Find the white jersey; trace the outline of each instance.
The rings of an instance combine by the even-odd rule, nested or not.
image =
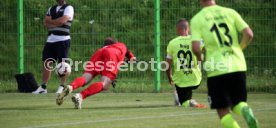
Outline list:
[[[56,35],[50,34],[52,35],[49,35],[47,39],[47,43],[53,43],[61,41],[63,41],[71,39],[69,35],[67,36],[62,36]],[[74,12],[74,10],[72,6],[70,5],[66,7],[64,11],[64,15],[69,16],[71,21],[73,20]],[[55,11],[57,11],[63,6],[57,6],[57,10]],[[51,14],[50,13],[51,6],[48,10],[47,14]]]

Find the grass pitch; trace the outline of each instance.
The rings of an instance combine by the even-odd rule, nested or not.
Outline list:
[[[87,98],[83,103],[83,110],[75,110],[71,101],[71,95],[66,100],[62,106],[57,106],[55,103],[56,94],[37,95],[13,93],[2,93],[0,96],[0,128],[11,128],[15,127],[22,128],[60,128],[64,127],[69,128],[89,127],[90,128],[180,128],[221,128],[219,120],[215,112],[209,109],[198,109],[177,107],[173,106],[173,98],[172,94],[164,93],[103,93]],[[260,122],[261,128],[276,128],[276,94],[249,94],[249,102]],[[206,94],[199,94],[194,94],[194,99],[207,104]],[[235,116],[242,128],[247,128],[244,119],[238,116]]]

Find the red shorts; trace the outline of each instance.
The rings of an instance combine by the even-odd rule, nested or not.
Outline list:
[[[100,74],[102,75],[100,76],[106,76],[110,78],[111,80],[115,80],[118,72],[118,66],[117,68],[118,60],[118,59],[115,53],[118,51],[111,48],[103,48],[105,49],[101,49],[95,52],[90,59],[90,61],[86,64],[85,73],[89,73],[94,77]]]

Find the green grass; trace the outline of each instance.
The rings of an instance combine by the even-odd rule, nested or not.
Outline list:
[[[125,76],[119,76],[121,77],[117,79],[116,87],[115,89],[111,88],[110,92],[119,93],[150,93],[155,92],[154,81],[155,80],[141,80],[138,78],[132,78],[132,79]],[[249,92],[268,93],[276,93],[276,79],[275,77],[267,76],[257,76],[247,75],[247,88]],[[13,92],[17,92],[17,84],[15,78],[12,80],[6,80],[0,81],[0,93]],[[55,92],[57,89],[59,85],[59,80],[54,72],[47,86],[48,92]],[[173,88],[169,85],[166,77],[161,79],[161,92],[171,92]],[[194,91],[201,93],[206,93],[207,91],[206,80],[205,76],[204,76],[200,87],[196,90]],[[80,76],[82,74],[72,74],[68,79],[66,84],[68,84],[72,82],[75,78]],[[41,76],[35,78],[39,86],[41,83]],[[88,84],[89,85],[94,82],[99,81],[99,77],[96,77],[93,81]]]
[[[0,120],[1,128],[9,128],[18,127],[27,128],[56,127],[77,128],[81,127],[110,128],[177,128],[221,128],[216,112],[209,109],[199,109],[176,107],[172,105],[173,101],[172,94],[168,93],[102,93],[86,99],[83,103],[83,110],[77,110],[73,109],[73,105],[69,99],[66,100],[62,106],[56,106],[55,101],[55,94],[37,95],[13,93],[2,93],[0,96]],[[249,102],[259,120],[261,128],[271,128],[276,127],[275,121],[276,113],[276,94],[249,94]],[[194,94],[194,98],[201,102],[207,104],[206,95],[207,94],[198,93]],[[246,128],[247,126],[241,117],[235,116],[242,128]]]

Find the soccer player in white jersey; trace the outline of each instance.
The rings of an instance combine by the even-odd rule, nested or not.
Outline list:
[[[47,13],[45,17],[44,24],[47,27],[48,31],[48,37],[43,50],[42,57],[43,63],[42,82],[41,86],[35,91],[32,93],[37,94],[42,94],[47,93],[47,84],[50,78],[51,74],[51,70],[49,70],[53,62],[62,62],[63,58],[67,58],[70,45],[70,29],[73,19],[74,14],[74,10],[72,6],[68,4],[66,4],[65,0],[56,0],[57,4],[49,8]],[[68,76],[65,76],[59,75],[61,82],[56,93],[60,94],[62,91],[64,87],[64,85]]]

